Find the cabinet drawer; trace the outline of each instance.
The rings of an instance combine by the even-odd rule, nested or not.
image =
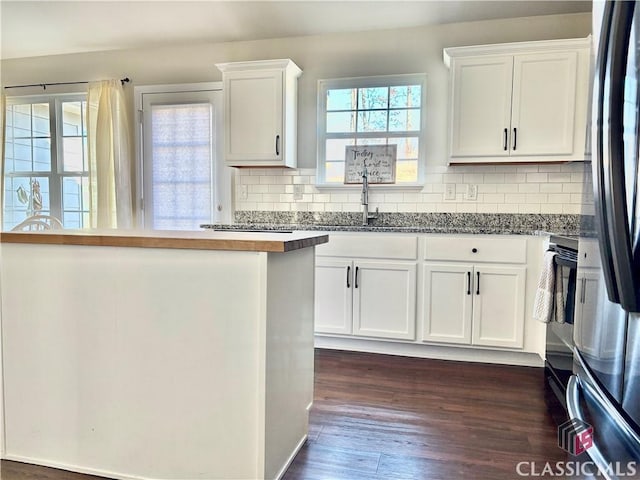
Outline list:
[[[330,235],[329,242],[316,247],[316,254],[320,256],[348,257],[353,258],[375,258],[417,260],[417,237],[368,235]]]
[[[466,237],[462,238],[443,236],[441,237],[426,237],[425,242],[424,259],[431,260],[477,262],[512,263],[526,263],[526,238],[508,238]]]

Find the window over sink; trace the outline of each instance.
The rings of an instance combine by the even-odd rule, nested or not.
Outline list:
[[[371,145],[397,145],[396,185],[415,185],[421,180],[424,157],[424,144],[423,137],[425,121],[424,111],[426,91],[426,76],[422,74],[382,76],[324,80],[319,80],[318,95],[318,159],[317,182],[319,186],[338,186],[344,184],[345,160],[345,147],[352,145],[360,146]]]

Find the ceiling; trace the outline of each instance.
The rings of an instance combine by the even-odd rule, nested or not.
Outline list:
[[[370,30],[516,17],[586,12],[591,11],[591,1],[570,0],[534,1],[515,0],[511,1],[451,0],[374,1],[364,0],[334,1],[330,0],[280,1],[207,0],[198,1],[63,1],[0,0],[0,58],[5,59],[71,53],[157,46],[193,42],[220,42],[265,39],[327,33]]]

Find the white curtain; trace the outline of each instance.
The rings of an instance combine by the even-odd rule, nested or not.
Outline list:
[[[98,82],[91,82],[88,87],[86,120],[87,130],[90,202],[90,228],[131,228],[133,223],[131,176],[131,149],[130,134],[131,128],[128,118],[124,92],[120,80],[107,80]]]

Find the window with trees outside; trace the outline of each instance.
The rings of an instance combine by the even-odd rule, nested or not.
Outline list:
[[[62,222],[65,228],[81,228],[88,223],[89,209],[88,172],[85,116],[86,95],[56,95],[32,97],[7,97],[5,116],[4,195],[3,230],[9,230],[30,216],[38,214],[54,216]]]
[[[425,91],[426,76],[420,74],[410,75],[384,76],[325,80],[319,81],[318,124],[318,160],[317,183],[321,185],[339,185],[344,183],[345,147],[351,145],[378,145],[397,144],[396,183],[408,185],[417,184],[420,180],[424,148],[423,144]]]

